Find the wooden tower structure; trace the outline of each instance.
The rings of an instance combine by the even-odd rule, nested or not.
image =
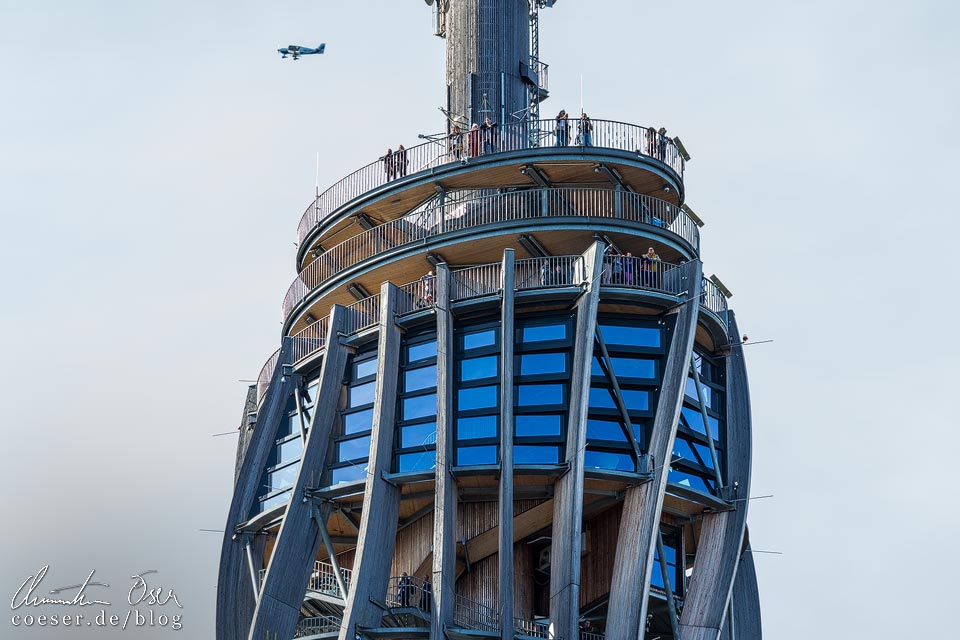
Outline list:
[[[547,96],[546,67],[538,60],[536,22],[546,0],[437,0],[438,33],[447,39],[448,120],[444,133],[356,170],[313,199],[300,220],[296,277],[284,297],[281,346],[268,360],[245,402],[234,490],[222,547],[217,608],[218,640],[317,638],[493,638],[751,640],[761,638],[758,592],[746,526],[751,465],[751,420],[746,367],[736,319],[717,280],[705,278],[700,260],[700,220],[685,203],[685,150],[662,130],[615,120],[539,119],[537,106]],[[496,126],[473,129],[489,116]]]

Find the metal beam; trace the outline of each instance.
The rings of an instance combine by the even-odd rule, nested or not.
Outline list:
[[[670,622],[674,640],[681,640],[681,637],[678,625],[678,616],[666,558],[662,532],[658,530],[656,543],[661,575],[664,585],[668,607]],[[680,558],[678,557],[677,562],[679,566]],[[680,550],[676,551],[679,555]]]
[[[348,594],[348,589],[343,578],[342,572],[335,551],[334,546],[327,530],[327,521],[329,517],[330,505],[325,503],[322,508],[314,502],[313,507],[313,515],[314,521],[321,535],[322,540],[328,554],[328,558],[334,571],[336,581],[342,598],[346,601]]]

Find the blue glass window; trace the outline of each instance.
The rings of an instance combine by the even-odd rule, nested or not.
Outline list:
[[[302,454],[303,447],[301,438],[299,437],[281,443],[277,446],[276,455],[276,464],[278,465],[298,459]]]
[[[373,408],[363,410],[343,415],[343,434],[347,435],[364,431],[372,430]]]
[[[332,485],[359,480],[363,480],[366,478],[367,468],[366,462],[361,464],[350,465],[332,470]]]
[[[279,424],[276,436],[277,439],[281,439],[295,433],[300,434],[300,417],[295,413],[287,417],[287,420],[283,421]]]
[[[436,415],[437,405],[437,397],[436,393],[433,393],[419,396],[404,398],[402,402],[402,420],[408,420],[426,417]]]
[[[564,373],[566,370],[566,353],[531,353],[520,356],[520,375],[536,375],[541,374]]]
[[[561,340],[565,340],[567,336],[567,326],[564,322],[563,324],[544,325],[523,327],[522,332],[522,342],[527,343],[548,341]]]
[[[672,539],[664,537],[664,552],[667,562],[667,572],[671,585],[671,590],[676,594],[677,574],[677,550],[672,543]],[[654,563],[651,578],[651,585],[658,588],[663,589],[664,585],[662,571],[660,564],[659,548],[654,548]]]
[[[349,407],[352,408],[373,403],[375,395],[375,381],[355,386],[350,388],[349,393]]]
[[[652,327],[630,326],[607,324],[601,324],[601,333],[606,344],[611,345],[642,347],[649,347],[653,348],[661,346],[661,329]]]
[[[400,439],[400,448],[407,448],[425,446],[432,446],[436,444],[436,422],[425,423],[406,426],[401,428]]]
[[[632,456],[626,453],[593,450],[588,448],[585,452],[584,463],[586,468],[593,468],[631,472],[635,471],[636,466]]]
[[[287,466],[272,472],[268,474],[267,483],[271,491],[290,487],[296,479],[299,469],[299,465],[295,464],[291,464]]]
[[[672,469],[668,475],[668,482],[683,486],[705,493],[709,494],[713,493],[713,482],[702,477],[681,471]]]
[[[589,419],[587,426],[587,436],[588,440],[598,440],[622,442],[626,442],[627,440],[622,427],[620,423],[616,422]]]
[[[707,436],[703,420],[701,410],[685,406],[682,409],[682,416],[686,424],[689,428],[702,434]],[[720,436],[719,429],[719,421],[712,416],[708,416],[713,438],[717,440]]]
[[[497,406],[498,392],[498,386],[485,386],[460,389],[458,392],[458,409],[461,411],[488,408],[494,408]]]
[[[339,461],[351,460],[369,457],[371,446],[371,440],[370,436],[362,436],[362,437],[341,441],[337,443],[338,452],[337,457]]]
[[[466,440],[482,438],[493,438],[497,437],[497,430],[498,416],[494,415],[476,417],[460,418],[457,421],[457,440]]]
[[[460,379],[463,381],[471,381],[489,378],[495,378],[498,374],[498,356],[487,356],[476,358],[466,359],[461,362],[461,375]]]
[[[435,387],[437,386],[437,369],[436,365],[431,365],[425,367],[410,369],[404,372],[404,391],[410,392]]]
[[[560,384],[528,384],[528,385],[518,385],[518,406],[562,405],[564,402],[564,385]]]
[[[376,357],[372,358],[355,364],[354,379],[360,379],[376,374],[377,370],[378,361]]]
[[[434,469],[436,465],[436,454],[434,450],[402,454],[397,457],[398,471],[401,472],[424,471]]]
[[[484,446],[460,447],[457,450],[457,466],[463,466],[496,464],[497,460],[497,446]]]
[[[412,363],[431,358],[436,357],[437,353],[437,344],[435,340],[434,341],[413,345],[407,347],[407,362]]]
[[[515,417],[516,427],[515,435],[519,437],[552,436],[560,436],[562,432],[562,415],[518,415]]]
[[[695,380],[692,378],[688,378],[686,382],[685,395],[695,402],[699,402],[697,393]],[[712,388],[705,384],[701,383],[705,404],[708,408],[712,408]]]
[[[291,494],[291,489],[271,497],[261,502],[260,509],[262,513],[282,504],[286,504],[290,500]]]
[[[308,383],[304,395],[304,403],[309,405],[313,403],[316,398],[316,393],[319,387],[319,378]]]
[[[492,346],[496,344],[496,329],[489,329],[489,330],[467,333],[463,335],[464,351]]]
[[[514,450],[514,464],[557,464],[559,461],[559,447],[555,446],[529,445],[515,445]]]
[[[690,441],[678,435],[675,439],[674,444],[673,455],[675,459],[679,457],[689,462],[702,465],[710,469],[714,468],[712,457],[708,446]]]
[[[649,392],[640,390],[621,389],[621,395],[628,410],[646,411],[649,407]],[[589,406],[592,408],[602,408],[617,409],[612,390],[604,387],[590,387]]]

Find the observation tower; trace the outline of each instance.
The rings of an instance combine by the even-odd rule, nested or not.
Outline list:
[[[701,222],[685,203],[685,150],[663,131],[613,119],[541,119],[540,105],[548,96],[547,67],[539,58],[539,13],[554,3],[543,0],[438,0],[433,9],[447,50],[447,116],[427,142],[376,159],[319,193],[299,221],[296,277],[284,297],[282,340],[246,397],[232,499],[221,553],[216,630],[219,640],[545,638],[595,640],[761,638],[758,591],[746,526],[750,487],[751,425],[748,385],[740,334],[719,280],[704,277],[700,256]]]

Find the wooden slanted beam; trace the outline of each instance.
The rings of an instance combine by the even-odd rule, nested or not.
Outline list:
[[[674,308],[675,321],[657,406],[648,452],[652,467],[650,482],[627,489],[620,526],[611,587],[606,635],[611,638],[642,638],[646,615],[655,546],[659,531],[662,508],[677,425],[679,420],[690,358],[692,352],[698,317],[701,262],[689,262],[682,267],[687,289],[691,294],[686,303]]]
[[[514,497],[513,458],[514,436],[513,390],[514,342],[514,301],[515,293],[514,270],[514,250],[509,248],[504,251],[502,266],[501,350],[500,406],[500,467],[499,490],[500,523],[498,541],[498,554],[499,568],[498,579],[501,625],[500,634],[501,640],[513,640],[514,631],[512,622],[514,618],[514,554],[513,507]],[[475,558],[475,562],[480,559],[471,553],[469,545],[465,545],[465,553],[468,558]]]
[[[252,640],[261,640],[269,634],[284,638],[293,637],[305,593],[322,540],[318,525],[314,523],[313,501],[301,499],[314,484],[323,471],[340,394],[347,356],[347,348],[339,341],[344,329],[346,309],[336,304],[331,311],[314,413],[301,460],[299,472],[292,490],[292,498],[287,508],[264,580],[248,638]]]
[[[370,454],[358,540],[354,562],[353,583],[346,603],[340,635],[340,640],[353,640],[357,627],[379,627],[383,611],[372,602],[382,600],[386,592],[395,545],[401,496],[401,489],[383,476],[391,467],[395,429],[401,334],[395,322],[398,289],[390,283],[383,283],[381,290],[377,372]]]

